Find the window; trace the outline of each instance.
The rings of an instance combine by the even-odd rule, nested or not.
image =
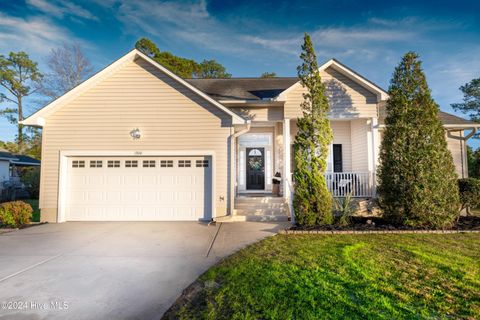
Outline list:
[[[103,165],[103,161],[99,160],[91,160],[90,163],[90,168],[101,168]]]
[[[143,167],[146,168],[152,168],[156,166],[156,161],[154,160],[143,160]]]
[[[173,167],[173,160],[161,160],[160,163],[160,167]]]
[[[108,160],[107,163],[107,167],[110,168],[119,168],[120,166],[120,161],[118,160]]]
[[[196,160],[196,167],[209,167],[209,160]]]
[[[72,161],[72,168],[85,168],[85,161],[81,160],[76,160]]]
[[[178,167],[191,167],[191,160],[179,160],[178,163]]]
[[[342,149],[342,145],[340,144],[333,144],[333,166],[334,172],[342,172],[343,170],[343,166]]]
[[[138,161],[136,160],[126,160],[125,163],[125,167],[130,168],[134,168],[138,167]]]

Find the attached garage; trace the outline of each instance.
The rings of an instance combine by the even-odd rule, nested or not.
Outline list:
[[[151,157],[66,157],[65,198],[64,213],[66,221],[186,221],[210,220],[212,216],[212,156],[171,156]]]

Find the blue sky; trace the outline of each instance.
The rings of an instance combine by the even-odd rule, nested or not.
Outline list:
[[[444,111],[451,112],[450,104],[461,100],[462,96],[457,87],[480,75],[480,1],[403,1],[399,4],[381,1],[330,0],[326,1],[245,1],[237,0],[203,1],[89,0],[65,2],[58,0],[19,0],[15,1],[0,1],[0,54],[24,50],[43,67],[47,52],[63,43],[75,41],[82,44],[96,71],[129,51],[139,37],[146,36],[155,41],[161,49],[196,60],[215,59],[225,65],[232,76],[257,76],[266,71],[274,71],[280,76],[295,76],[303,32],[309,32],[313,39],[320,62],[334,57],[386,89],[393,70],[404,52],[413,50],[419,53],[424,62],[424,68],[434,97]],[[0,119],[0,140],[13,140],[15,132],[14,127]],[[27,113],[32,112],[39,104],[30,99]]]

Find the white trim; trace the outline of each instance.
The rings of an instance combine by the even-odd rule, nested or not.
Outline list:
[[[237,154],[238,154],[236,166],[237,166],[237,179],[238,177],[237,186],[237,193],[243,193],[247,191],[260,192],[271,192],[272,188],[272,184],[271,180],[274,174],[274,169],[275,165],[274,160],[274,156],[273,154],[275,149],[274,138],[274,132],[252,132],[250,133],[246,132],[238,137],[237,146]],[[246,152],[247,148],[264,148],[264,180],[264,188],[259,190],[248,190],[246,187],[246,165],[248,156]],[[248,136],[253,136],[256,135],[262,135],[269,136],[270,144],[257,144],[253,142],[247,145],[241,145],[239,140],[243,137]],[[270,157],[268,160],[267,153],[270,152]]]
[[[443,127],[447,129],[463,129],[461,130],[468,129],[472,129],[472,130],[476,129],[480,129],[480,124],[442,124]],[[386,125],[384,124],[380,124],[379,123],[378,128],[386,128]]]
[[[388,93],[373,83],[360,76],[339,62],[334,59],[331,59],[319,67],[319,71],[323,71],[329,67],[331,67],[358,83],[371,92],[376,94],[379,101],[383,101],[388,99]],[[276,100],[285,100],[288,92],[301,85],[300,80],[285,90],[278,96]]]
[[[57,211],[57,222],[66,222],[65,209],[67,180],[68,162],[68,157],[76,157],[103,156],[107,157],[112,156],[130,156],[134,157],[153,156],[210,156],[212,159],[212,188],[211,193],[212,197],[211,202],[211,208],[212,212],[211,216],[212,220],[216,218],[216,153],[212,150],[169,150],[155,151],[149,150],[143,151],[122,151],[118,150],[114,151],[86,150],[62,150],[59,155],[60,159],[59,174],[58,204]]]
[[[285,199],[289,199],[290,195],[289,185],[287,184],[291,182],[291,172],[290,168],[291,162],[291,157],[290,152],[291,154],[290,139],[291,141],[290,132],[290,118],[286,118],[283,122],[283,170],[284,168],[282,177],[284,181],[283,186],[283,194]]]
[[[64,105],[95,85],[109,75],[123,66],[124,64],[135,61],[137,58],[141,58],[148,62],[167,75],[217,107],[232,117],[233,124],[242,124],[248,121],[218,102],[183,79],[159,64],[149,57],[145,55],[136,49],[134,49],[105,68],[49,104],[24,120],[19,123],[24,125],[39,126],[45,125],[45,119],[58,108]]]

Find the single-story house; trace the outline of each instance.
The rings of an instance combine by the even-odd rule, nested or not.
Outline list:
[[[0,149],[0,190],[8,184],[20,184],[20,177],[18,169],[19,167],[32,166],[40,166],[40,161],[31,157],[24,155],[13,154],[4,149]]]
[[[295,77],[283,78],[182,79],[138,50],[133,50],[22,122],[26,125],[43,127],[40,205],[43,220],[52,222],[102,220],[106,221],[203,220],[218,219],[262,208],[261,215],[277,205],[276,213],[288,214],[291,202],[292,145],[297,131],[296,119],[302,115],[300,106],[304,89]],[[338,197],[352,191],[354,197],[375,197],[375,175],[388,95],[383,89],[333,58],[319,68],[327,89],[331,107],[330,119],[334,134],[328,161],[327,182],[332,193]],[[477,128],[478,124],[441,112],[440,117],[444,124],[449,146],[460,178],[467,176],[466,141]],[[281,197],[272,197],[272,180],[276,172],[282,173]],[[253,202],[244,202],[250,195]]]

